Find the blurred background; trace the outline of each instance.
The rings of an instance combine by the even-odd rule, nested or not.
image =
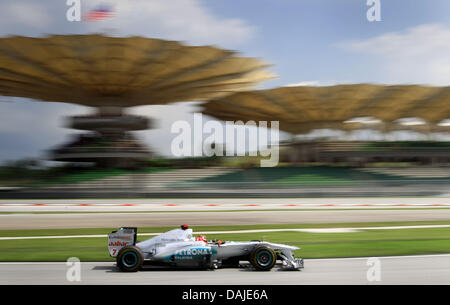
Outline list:
[[[0,197],[38,198],[42,192],[51,197],[80,196],[150,196],[157,194],[202,196],[202,191],[221,196],[236,196],[236,192],[257,197],[261,190],[280,196],[321,196],[338,193],[347,195],[406,194],[446,194],[450,180],[450,92],[447,86],[450,79],[450,25],[446,14],[449,4],[445,1],[436,1],[431,5],[422,1],[390,1],[382,4],[382,21],[369,22],[365,14],[369,8],[363,1],[345,1],[338,4],[332,1],[248,1],[239,4],[225,1],[176,0],[169,3],[160,1],[76,1],[70,5],[58,0],[40,2],[22,0],[1,2],[1,48]],[[237,148],[248,156],[175,157],[170,148],[175,135],[170,129],[175,121],[183,120],[193,124],[193,113],[204,113],[204,124],[209,120],[280,121],[279,165],[273,168],[260,168],[260,157],[249,157],[248,144]],[[199,147],[206,136],[192,140],[192,147]],[[210,143],[224,149],[231,143]]]
[[[148,283],[253,284],[367,283],[365,263],[358,260],[307,260],[312,259],[422,255],[418,257],[383,261],[383,283],[448,283],[450,268],[450,37],[449,0],[381,0],[379,22],[366,17],[372,8],[365,0],[212,0],[46,0],[1,0],[0,9],[0,262],[38,262],[22,264],[0,264],[0,283],[64,283],[65,264],[45,264],[40,262],[64,262],[70,257],[79,257],[84,264],[83,283],[123,283],[125,278],[116,273],[106,250],[106,234],[120,226],[139,227],[139,234],[156,235],[188,222],[196,232],[208,232],[208,239],[237,240],[266,240],[302,247],[294,254],[307,259],[304,272],[292,274],[270,272],[263,277],[251,272],[231,273],[173,273],[166,276],[141,275]],[[246,138],[242,143],[204,131],[212,121],[224,128],[227,121],[268,122],[270,127],[240,126],[232,131],[245,131]],[[180,133],[173,127],[180,122],[191,128],[185,135],[193,153],[180,156],[173,150]],[[255,132],[277,134],[271,122],[279,122],[279,138],[254,146]],[[262,167],[260,163],[278,150],[275,167]]]

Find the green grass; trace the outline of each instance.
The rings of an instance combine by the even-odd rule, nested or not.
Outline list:
[[[313,224],[309,223],[305,224],[266,224],[244,225],[220,226],[192,226],[193,232],[206,231],[232,231],[245,230],[268,229],[285,229],[308,228],[344,228],[373,227],[396,226],[430,225],[450,225],[450,221],[413,221],[409,222],[379,222],[357,223],[317,223]],[[0,230],[0,237],[13,237],[36,236],[56,236],[79,235],[93,235],[106,234],[118,228],[79,228],[57,229],[22,230]],[[157,226],[153,227],[138,227],[138,233],[160,233],[165,232],[174,228],[173,226]]]
[[[260,239],[278,243],[284,243],[301,247],[295,254],[304,258],[321,258],[371,256],[404,255],[450,253],[450,228],[428,228],[424,229],[371,230],[349,233],[322,233],[288,232],[238,233],[230,234],[209,234],[207,239],[215,239],[241,241]],[[13,240],[0,240],[0,261],[65,261],[69,257],[75,256],[84,261],[113,261],[108,255],[106,238],[71,238],[69,239]],[[450,221],[428,222],[399,222],[365,223],[319,224],[252,225],[238,226],[195,226],[193,231],[241,230],[250,229],[291,228],[323,228],[421,225],[450,224]],[[36,230],[16,230],[0,231],[0,236],[35,236],[58,235],[97,234],[106,234],[114,228],[93,229]],[[163,232],[174,227],[148,227],[139,229],[139,233],[150,232]],[[147,236],[137,237],[141,240],[146,240]]]
[[[0,261],[65,261],[70,257],[77,257],[82,261],[107,261],[111,260],[107,252],[107,243],[105,238],[73,238],[69,239],[34,240],[14,240],[0,241]]]
[[[352,233],[315,233],[293,232],[271,232],[247,234],[210,235],[208,238],[241,241],[255,239],[261,239],[277,243],[283,243],[301,247],[301,250],[294,251],[296,255],[305,258],[323,258],[346,257],[402,255],[425,254],[450,253],[450,228],[431,228],[429,229],[376,230]]]

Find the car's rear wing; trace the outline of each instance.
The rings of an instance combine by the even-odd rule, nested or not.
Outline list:
[[[136,244],[137,232],[137,227],[123,227],[119,229],[108,234],[108,250],[111,257],[116,257],[121,248],[127,246]]]

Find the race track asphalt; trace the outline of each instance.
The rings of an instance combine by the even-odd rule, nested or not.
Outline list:
[[[380,281],[369,281],[367,275],[371,266],[367,266],[368,258],[328,259],[313,259],[305,260],[305,268],[301,271],[279,271],[276,267],[269,272],[257,272],[250,268],[238,269],[222,269],[205,271],[171,270],[156,270],[149,268],[136,273],[123,273],[118,271],[113,262],[91,262],[81,263],[81,282],[70,282],[65,278],[68,268],[65,263],[0,263],[0,284],[117,284],[153,284],[214,285],[218,284],[229,285],[256,285],[269,284],[280,285],[333,284],[450,284],[450,254],[446,255],[380,257]]]
[[[450,220],[450,209],[439,209],[417,210],[401,209],[397,210],[330,210],[299,211],[293,210],[285,211],[205,212],[182,212],[172,213],[168,212],[158,213],[85,213],[51,214],[0,214],[0,230],[26,229],[84,228],[111,228],[125,226],[147,227],[154,226],[178,226],[186,223],[192,226],[207,225],[245,225],[254,224],[331,223],[372,222],[419,221],[445,221]]]

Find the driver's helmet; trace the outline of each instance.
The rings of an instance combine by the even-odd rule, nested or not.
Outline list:
[[[200,235],[196,237],[195,238],[196,241],[201,241],[205,243],[207,243],[207,240],[205,235]]]

